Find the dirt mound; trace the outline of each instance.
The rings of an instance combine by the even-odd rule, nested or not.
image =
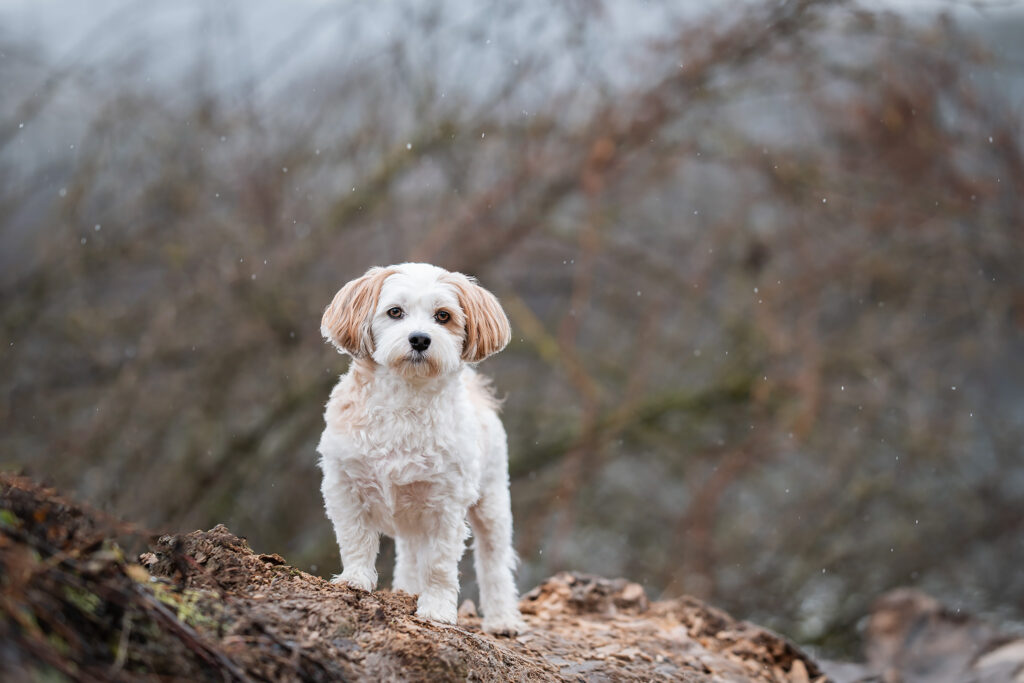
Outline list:
[[[735,620],[727,614],[690,597],[649,604],[641,586],[623,579],[610,580],[584,574],[562,573],[552,577],[525,595],[520,605],[532,630],[518,638],[516,643],[540,654],[566,677],[582,674],[585,680],[786,681],[826,680],[816,664],[785,638],[751,624]]]
[[[112,540],[133,530],[63,499],[25,479],[0,474],[0,670],[11,673],[5,680],[34,680],[55,672],[76,680],[133,680],[156,677],[198,680],[379,680],[794,681],[825,680],[815,663],[781,637],[691,599],[649,603],[639,584],[563,572],[523,596],[522,607],[529,630],[513,640],[483,634],[471,603],[463,606],[458,627],[440,625],[416,618],[414,597],[384,590],[368,593],[332,584],[291,567],[277,554],[258,554],[225,527],[156,539],[136,564]]]
[[[246,675],[219,651],[214,642],[198,633],[187,617],[186,602],[175,587],[151,582],[147,571],[127,560],[114,538],[131,530],[94,512],[90,512],[25,479],[0,474],[0,670],[5,681],[63,680],[98,681],[138,679],[140,673],[171,674],[181,679],[222,680],[221,672],[239,679]]]

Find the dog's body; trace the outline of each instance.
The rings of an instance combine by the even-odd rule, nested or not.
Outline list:
[[[371,591],[378,579],[374,565],[381,533],[395,537],[397,557],[393,588],[419,595],[417,615],[446,623],[456,622],[458,588],[457,565],[468,535],[467,516],[473,531],[475,562],[486,631],[515,633],[521,626],[513,575],[512,524],[509,494],[506,438],[488,382],[467,365],[504,348],[510,334],[507,319],[494,297],[462,275],[423,264],[405,264],[384,269],[373,269],[341,290],[323,317],[323,334],[355,359],[333,391],[325,412],[326,428],[318,445],[323,473],[322,494],[341,549],[343,573],[334,580]]]

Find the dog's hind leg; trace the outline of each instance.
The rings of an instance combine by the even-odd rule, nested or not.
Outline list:
[[[493,633],[507,633],[513,635],[524,628],[517,604],[518,600],[513,574],[517,561],[512,543],[512,516],[507,479],[497,478],[485,486],[479,501],[469,509],[468,516],[474,538],[474,562],[479,588],[484,630]]]
[[[394,590],[401,590],[410,594],[419,594],[421,590],[417,554],[419,550],[414,543],[398,535],[395,539],[396,559],[394,572],[393,585]]]

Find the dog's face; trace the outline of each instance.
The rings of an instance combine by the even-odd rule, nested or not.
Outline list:
[[[465,334],[465,316],[453,287],[439,280],[439,274],[432,269],[406,267],[391,275],[384,281],[369,329],[374,343],[373,360],[409,377],[432,377],[452,373],[460,366]]]
[[[477,362],[503,348],[509,342],[510,328],[506,315],[495,297],[461,273],[454,273],[426,264],[409,263],[385,268],[372,268],[361,277],[346,284],[338,293],[323,315],[321,332],[340,349],[356,358],[369,358],[408,378],[431,378],[453,373],[465,362]]]

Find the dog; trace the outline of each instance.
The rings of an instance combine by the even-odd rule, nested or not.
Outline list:
[[[339,545],[343,571],[331,581],[363,590],[374,590],[377,579],[375,563],[381,533],[395,538],[396,554],[393,588],[417,595],[417,616],[450,625],[457,622],[458,566],[471,526],[484,631],[512,635],[523,629],[513,571],[517,560],[513,548],[506,437],[490,382],[473,369],[473,365],[502,350],[510,340],[510,323],[497,298],[466,275],[419,262],[374,268],[342,287],[323,314],[321,333],[353,361],[331,393],[325,412],[326,426],[319,443],[323,499]]]

